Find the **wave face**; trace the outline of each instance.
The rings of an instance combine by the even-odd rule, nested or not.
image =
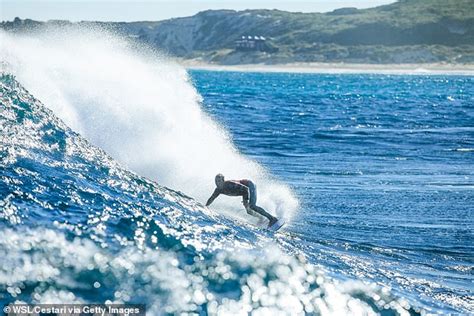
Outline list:
[[[288,256],[283,253],[294,251],[283,238],[274,244],[271,234],[231,220],[203,207],[194,200],[178,192],[159,185],[123,168],[102,150],[94,146],[68,127],[29,93],[10,75],[1,75],[0,82],[0,227],[2,231],[0,239],[0,303],[20,302],[49,303],[111,302],[118,303],[146,303],[149,314],[192,312],[225,315],[241,312],[274,313],[284,311],[299,315],[304,313],[341,315],[419,313],[407,301],[395,298],[388,290],[357,282],[332,280],[300,256]]]
[[[104,30],[69,27],[61,30],[51,29],[32,35],[14,36],[1,32],[2,56],[8,72],[12,73],[38,98],[69,126],[131,170],[143,176],[186,193],[203,202],[209,197],[214,188],[214,175],[221,172],[228,178],[250,178],[259,185],[259,203],[270,212],[290,220],[298,205],[297,199],[288,187],[276,181],[258,164],[242,156],[234,146],[227,132],[201,110],[200,103],[201,98],[191,83],[184,69],[162,58],[156,57],[157,53],[138,47]],[[242,206],[228,199],[218,199],[214,207],[229,214],[242,214]]]

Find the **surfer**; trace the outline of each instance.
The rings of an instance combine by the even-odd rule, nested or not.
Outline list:
[[[246,179],[238,180],[229,180],[225,181],[224,175],[218,173],[215,177],[216,188],[211,196],[207,201],[206,206],[209,206],[220,194],[224,194],[230,196],[242,196],[242,201],[245,208],[248,214],[253,216],[258,217],[255,213],[257,213],[265,217],[269,220],[269,227],[276,223],[278,219],[267,212],[262,208],[256,205],[257,195],[256,189],[256,185],[251,181]]]

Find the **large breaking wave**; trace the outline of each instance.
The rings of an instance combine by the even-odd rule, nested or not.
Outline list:
[[[7,70],[15,75],[30,91],[50,108],[69,126],[131,170],[162,184],[187,193],[203,203],[214,189],[213,176],[220,172],[231,178],[249,178],[255,181],[259,187],[259,203],[269,211],[290,220],[297,207],[297,201],[290,189],[277,181],[257,163],[241,155],[235,147],[226,131],[200,109],[200,96],[190,82],[185,69],[151,51],[133,44],[107,31],[91,28],[70,27],[61,29],[48,29],[31,35],[13,36],[0,31],[2,59]],[[235,214],[243,214],[241,205],[234,200],[221,198],[216,201],[215,208]]]
[[[150,315],[188,312],[206,314],[273,314],[277,313],[342,315],[418,313],[406,300],[397,298],[384,288],[353,281],[338,281],[328,277],[318,268],[308,263],[288,241],[285,234],[275,235],[221,215],[241,208],[235,201],[222,199],[216,203],[216,212],[201,205],[212,191],[214,173],[221,172],[232,178],[244,177],[254,179],[259,186],[259,198],[263,206],[290,219],[297,206],[297,201],[290,189],[276,180],[259,165],[239,153],[228,134],[201,109],[199,95],[190,82],[185,70],[169,61],[102,30],[69,28],[61,30],[47,30],[31,35],[11,35],[0,31],[2,73],[0,80],[0,255],[0,303],[21,302],[44,303],[146,303]]]
[[[270,233],[239,224],[203,207],[194,200],[180,193],[159,185],[123,168],[99,148],[95,147],[69,128],[30,94],[10,75],[1,75],[0,80],[0,228],[2,232],[0,239],[0,303],[22,302],[35,303],[145,303],[150,315],[190,312],[221,315],[254,313],[272,315],[276,313],[353,315],[386,313],[397,314],[418,313],[406,300],[395,298],[387,289],[352,281],[341,282],[327,278],[319,269],[305,261],[303,256],[284,254],[293,251],[285,242],[275,243]]]

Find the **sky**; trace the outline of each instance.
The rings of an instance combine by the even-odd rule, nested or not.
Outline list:
[[[331,11],[337,8],[348,7],[366,8],[395,2],[395,0],[298,0],[294,1],[284,0],[244,0],[240,1],[230,0],[194,0],[142,0],[136,1],[114,0],[101,0],[97,1],[87,0],[0,0],[0,21],[12,20],[16,17],[45,21],[52,19],[59,19],[75,21],[87,20],[106,21],[157,21],[177,17],[190,16],[204,10],[213,9],[232,9],[236,10],[255,9],[277,9],[296,12],[324,12]]]

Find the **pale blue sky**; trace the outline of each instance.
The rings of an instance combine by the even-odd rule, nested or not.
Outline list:
[[[189,16],[201,11],[209,9],[233,9],[238,10],[262,8],[301,12],[325,12],[342,7],[349,7],[366,8],[395,2],[395,0],[300,0],[293,1],[271,0],[245,0],[241,1],[229,0],[207,0],[201,1],[179,0],[142,0],[138,1],[110,0],[93,1],[89,0],[0,0],[0,20],[11,20],[15,17],[28,18],[45,21],[51,19],[65,19],[73,21],[88,20],[113,21],[156,21],[176,17]]]

